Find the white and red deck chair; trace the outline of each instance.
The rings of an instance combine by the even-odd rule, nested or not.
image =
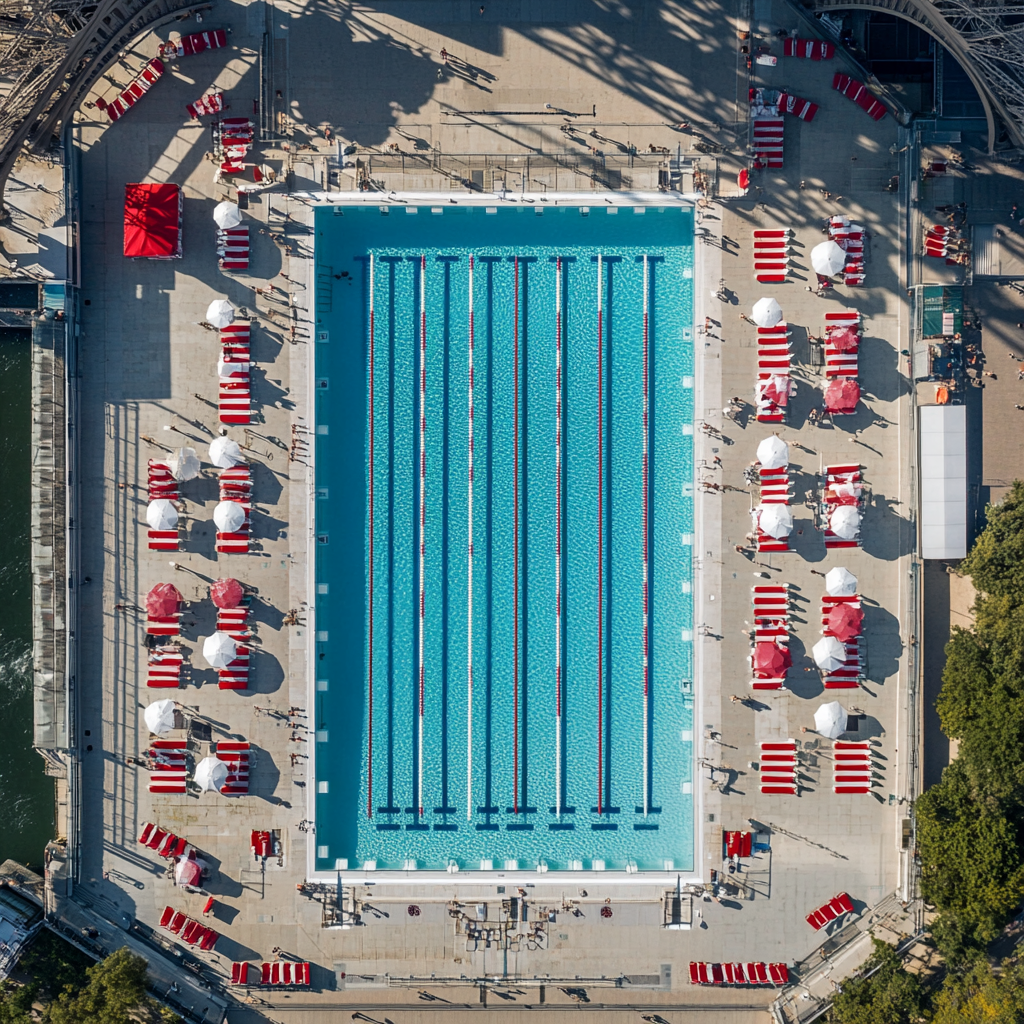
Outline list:
[[[765,985],[769,984],[769,979],[767,965],[763,962],[746,962],[744,965],[744,971],[748,985]]]
[[[149,793],[182,794],[186,793],[186,760],[187,740],[158,740],[153,743],[151,754],[154,759],[154,766],[151,771]]]
[[[825,467],[825,480],[823,492],[823,503],[828,518],[837,507],[844,505],[851,505],[860,509],[863,486],[862,470],[860,464],[839,464]],[[852,548],[860,546],[860,539],[845,539],[838,536],[826,527],[825,532],[825,545],[827,549]]]
[[[833,59],[835,51],[835,46],[832,42],[798,38],[788,37],[784,40],[784,56],[791,57],[800,57],[816,61]]]
[[[808,123],[813,120],[819,108],[817,104],[792,94],[783,92],[779,99],[779,111],[798,117]]]
[[[752,145],[755,156],[763,165],[771,169],[782,169],[783,163],[784,119],[780,116],[768,117],[754,116],[753,121],[753,136]]]
[[[251,753],[249,742],[222,741],[216,744],[216,757],[227,764],[229,773],[225,783],[220,790],[223,795],[246,795],[249,791],[249,776]]]
[[[847,893],[843,892],[833,898],[807,915],[805,919],[809,925],[817,931],[834,921],[854,912],[854,907],[851,899]]]
[[[227,40],[227,29],[216,29],[191,34],[182,38],[175,47],[178,56],[186,56],[200,53],[207,49],[217,49],[226,46]]]
[[[759,785],[761,794],[794,795],[797,791],[797,783],[796,774],[797,768],[796,745],[793,739],[781,741],[760,742]]]
[[[825,373],[827,378],[843,377],[856,379],[859,374],[859,325],[855,324],[847,327],[836,327],[826,324],[824,345]]]
[[[244,643],[247,637],[252,634],[247,624],[249,608],[244,604],[237,607],[228,609],[217,608],[217,614],[216,627],[217,631],[226,633],[239,643]]]
[[[846,648],[846,661],[835,670],[825,673],[824,684],[826,689],[858,688],[862,674],[861,643],[863,615],[859,596],[854,595],[849,597],[824,595],[822,599],[822,636],[835,636]],[[837,631],[831,627],[838,617],[843,617],[842,608],[850,609],[850,614],[846,616],[842,627]]]
[[[950,243],[953,237],[949,227],[941,225],[932,225],[926,233],[924,243],[924,255],[939,258],[946,258],[951,252]]]
[[[840,328],[849,327],[860,330],[861,314],[855,310],[837,310],[825,313],[825,321],[826,331],[835,328]]]
[[[219,417],[221,422],[233,424],[247,424],[251,422],[251,394],[250,325],[245,323],[231,325],[221,331],[222,350],[218,365],[219,393]]]
[[[251,536],[251,507],[252,487],[251,468],[246,464],[223,469],[220,474],[220,502],[231,501],[239,503],[245,512],[245,520],[241,528],[234,532],[216,532],[216,550],[220,553],[248,553]]]
[[[787,228],[782,229],[757,229],[753,231],[754,261],[755,278],[762,283],[780,283],[785,281],[789,264],[791,230]]]
[[[147,664],[147,688],[176,688],[180,686],[183,663],[183,655],[180,648],[175,645],[164,645],[151,650],[148,655]]]
[[[205,95],[192,103],[186,104],[186,108],[191,118],[197,120],[202,116],[214,115],[223,111],[225,107],[223,92],[214,92]]]
[[[180,547],[180,535],[178,529],[168,530],[160,530],[148,529],[148,546],[149,550],[165,551],[177,551]]]
[[[761,527],[761,506],[757,506],[751,510],[751,515],[756,541],[758,553],[779,553],[789,551],[788,537],[775,537]]]
[[[838,794],[870,794],[872,785],[871,745],[869,741],[840,741],[836,740],[833,750],[833,791]]]
[[[234,986],[247,986],[250,982],[250,973],[252,965],[247,962],[233,962],[232,965],[230,984]]]
[[[148,500],[166,499],[176,503],[180,499],[179,483],[174,477],[168,464],[159,460],[148,460]]]
[[[220,269],[225,270],[244,270],[249,268],[250,249],[249,230],[247,225],[219,230],[217,234],[217,251],[220,261]]]
[[[790,492],[790,479],[787,467],[769,469],[758,467],[760,494],[760,504],[788,504],[792,496]]]
[[[791,657],[788,650],[788,590],[787,586],[763,585],[752,588],[754,627],[754,641],[750,656],[752,672],[751,688],[755,690],[783,690]]]
[[[218,685],[219,689],[243,691],[249,688],[251,661],[251,653],[248,647],[238,646],[235,657],[226,668],[218,669]]]
[[[795,385],[787,372],[781,373],[761,372],[755,388],[756,420],[763,423],[781,423],[785,421],[788,409],[789,399],[795,392]]]

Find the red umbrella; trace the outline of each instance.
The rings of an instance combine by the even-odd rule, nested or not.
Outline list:
[[[753,659],[753,666],[755,671],[762,672],[775,676],[780,676],[791,664],[791,657],[788,649],[774,642],[763,641],[755,644]]]
[[[155,618],[166,618],[176,614],[183,599],[180,593],[174,585],[167,583],[161,583],[153,587],[146,597],[146,609],[149,615]]]
[[[844,642],[852,639],[860,634],[863,620],[863,612],[860,608],[844,603],[833,607],[829,613],[827,620],[827,630]]]
[[[830,332],[829,341],[831,345],[841,352],[849,352],[856,351],[859,345],[859,334],[854,330],[850,328],[844,328]]]
[[[739,172],[737,180],[739,187],[745,191],[748,190],[750,182],[750,177],[748,169],[744,168]]]
[[[848,413],[854,410],[860,398],[860,388],[856,381],[844,379],[830,381],[825,391],[824,396],[825,407],[829,412]]]
[[[240,605],[244,595],[244,590],[240,582],[232,578],[215,580],[210,589],[210,596],[215,606],[224,609],[236,608]]]

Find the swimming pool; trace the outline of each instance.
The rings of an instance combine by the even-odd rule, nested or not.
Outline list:
[[[693,216],[689,207],[531,207],[327,206],[316,211],[315,478],[316,871],[367,869],[689,870],[693,863],[692,730],[692,634]]]

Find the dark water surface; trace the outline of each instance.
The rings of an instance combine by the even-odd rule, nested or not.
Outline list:
[[[28,331],[0,330],[0,730],[0,861],[9,857],[37,868],[42,862],[45,843],[54,836],[54,782],[44,774],[42,758],[32,750],[33,714],[31,659],[32,628],[31,607],[30,490],[31,448],[30,340]]]

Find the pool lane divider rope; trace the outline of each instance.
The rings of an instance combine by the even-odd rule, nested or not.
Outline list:
[[[513,489],[514,509],[514,716],[514,752],[513,813],[519,814],[519,261],[517,255],[514,259],[514,455]]]
[[[643,765],[642,772],[643,794],[643,812],[646,819],[649,809],[648,721],[649,703],[649,538],[648,525],[649,509],[648,505],[649,469],[649,271],[648,256],[644,255],[643,267],[643,389],[642,523],[643,537],[642,546],[643,568],[643,726]]]
[[[368,503],[369,507],[368,570],[368,665],[367,688],[368,714],[368,770],[367,817],[373,818],[373,710],[374,630],[374,540],[375,408],[375,345],[374,328],[375,262],[373,252],[369,256],[369,457]]]
[[[426,503],[425,496],[426,472],[426,367],[427,343],[425,293],[426,255],[422,254],[420,266],[420,421],[419,427],[420,469],[419,521],[420,526],[419,563],[419,623],[418,646],[418,744],[417,799],[419,817],[424,816],[423,783],[423,756],[425,689],[424,649],[425,583],[424,567],[426,547],[425,540]]]
[[[467,507],[467,809],[466,820],[471,821],[473,804],[473,579],[474,553],[474,346],[475,342],[474,321],[474,255],[469,254],[468,301],[468,448]]]
[[[598,464],[597,485],[597,680],[598,684],[597,701],[597,813],[601,817],[603,809],[603,590],[603,382],[603,257],[599,252],[597,259],[597,455]]]
[[[556,816],[561,817],[562,809],[562,758],[561,743],[562,721],[561,666],[562,650],[561,539],[562,405],[561,357],[562,337],[561,314],[561,288],[562,268],[561,257],[556,258],[555,318],[556,331],[555,360],[556,411],[555,426],[555,474],[556,478],[555,497],[555,641],[555,699],[556,721],[555,746]]]

